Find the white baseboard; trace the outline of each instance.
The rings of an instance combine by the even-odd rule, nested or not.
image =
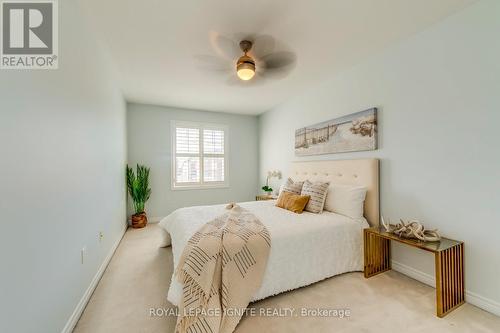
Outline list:
[[[393,260],[391,261],[392,269],[403,274],[432,287],[435,288],[435,277],[431,275],[421,271],[415,269],[411,267]],[[500,316],[500,303],[492,300],[473,292],[466,290],[466,302],[478,307],[495,315]]]
[[[99,282],[104,272],[112,258],[127,229],[127,225],[124,225],[121,235],[116,242],[112,246],[110,251],[104,260],[84,294],[67,322],[61,333],[71,333],[76,325],[86,306]]]
[[[476,306],[482,309],[498,316],[500,316],[500,303],[494,301],[472,292],[466,290],[466,301],[471,304]]]
[[[413,268],[411,267],[396,261],[392,260],[391,261],[392,269],[403,274],[432,287],[435,288],[435,277],[431,275]]]

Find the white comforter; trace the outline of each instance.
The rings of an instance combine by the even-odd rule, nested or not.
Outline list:
[[[369,227],[366,219],[356,220],[326,211],[321,214],[307,213],[297,214],[274,206],[276,201],[256,201],[239,204],[253,213],[269,230],[271,237],[271,249],[261,288],[253,297],[253,302],[282,292],[302,287],[335,275],[352,271],[359,271],[363,269],[362,229]],[[160,222],[160,226],[164,228],[171,236],[174,265],[176,268],[183,250],[189,239],[202,225],[223,213],[225,205],[184,207],[175,211]],[[182,286],[173,276],[167,298],[171,303],[178,305],[181,298]]]

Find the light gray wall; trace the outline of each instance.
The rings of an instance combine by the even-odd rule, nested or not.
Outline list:
[[[0,240],[0,332],[60,332],[63,328],[113,245],[121,236],[126,224],[126,202],[124,176],[126,160],[126,113],[124,100],[112,79],[111,64],[102,48],[95,40],[95,36],[81,19],[81,15],[74,1],[59,1],[59,70],[0,70],[0,208],[1,223]],[[80,252],[85,245],[87,249],[85,261],[81,265]],[[99,243],[98,232],[104,232],[104,239]]]
[[[135,167],[136,163],[145,164],[151,168],[150,180],[152,191],[152,195],[146,206],[147,215],[154,220],[165,216],[180,207],[254,200],[258,185],[258,122],[257,117],[231,114],[191,110],[140,104],[127,104],[128,146],[128,158],[129,164]],[[190,190],[171,190],[171,120],[195,121],[224,124],[229,126],[229,188]],[[129,204],[129,215],[133,212]]]
[[[260,116],[260,180],[264,179],[266,170],[272,169],[287,170],[290,161],[304,159],[345,159],[375,157],[381,158],[381,213],[389,218],[412,217],[420,219],[429,227],[441,229],[443,235],[465,241],[466,263],[466,287],[470,291],[500,304],[500,209],[500,155],[498,146],[500,142],[500,1],[491,0],[480,2],[400,44],[331,79],[326,83],[317,85],[281,106]],[[299,158],[294,156],[294,129],[376,106],[380,108],[379,123],[380,150],[370,152],[350,153]],[[424,272],[433,275],[433,257],[429,254],[396,246],[392,259]]]

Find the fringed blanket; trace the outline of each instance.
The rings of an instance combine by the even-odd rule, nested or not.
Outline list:
[[[234,204],[230,204],[226,208],[228,212],[206,224],[192,236],[182,254],[176,272],[176,276],[183,285],[183,294],[182,301],[179,307],[179,315],[176,327],[176,333],[229,333],[233,332],[246,309],[252,297],[260,286],[266,266],[270,249],[270,237],[267,229],[253,214]]]

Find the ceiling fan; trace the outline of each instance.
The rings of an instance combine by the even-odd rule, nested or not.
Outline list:
[[[275,39],[267,35],[263,35],[241,38],[239,42],[221,35],[217,35],[212,41],[212,45],[216,52],[217,56],[205,55],[197,56],[198,61],[203,63],[202,69],[211,71],[221,74],[227,75],[227,79],[226,83],[230,85],[251,85],[260,84],[264,81],[269,79],[273,80],[285,78],[292,71],[295,66],[296,60],[296,56],[293,52],[289,51],[283,43],[277,43]]]
[[[240,48],[245,54],[239,58],[237,62],[236,68],[238,77],[242,80],[246,81],[252,79],[255,74],[255,63],[254,59],[246,54],[251,50],[252,46],[252,42],[247,40],[242,40],[239,44]]]

